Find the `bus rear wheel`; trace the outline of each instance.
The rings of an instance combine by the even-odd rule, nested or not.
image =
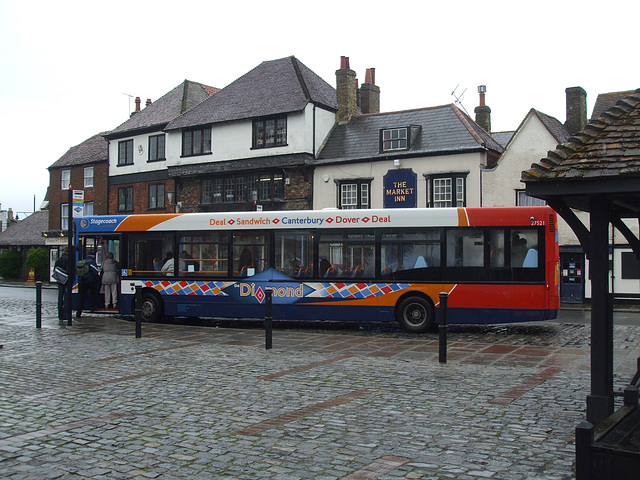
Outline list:
[[[146,322],[150,322],[155,323],[161,320],[162,316],[162,306],[160,300],[154,294],[150,293],[143,294],[141,308],[142,320]]]
[[[411,296],[403,300],[397,307],[396,320],[405,331],[413,333],[421,333],[426,332],[433,328],[434,324],[434,311],[433,307],[429,301],[419,296]]]

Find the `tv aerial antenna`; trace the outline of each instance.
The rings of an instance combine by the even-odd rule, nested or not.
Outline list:
[[[460,95],[456,94],[456,91],[459,87],[459,83],[452,92],[451,95],[455,98],[455,102],[454,103],[460,107],[468,116],[469,114],[462,103],[462,101],[464,98],[464,93],[465,95],[467,89],[465,88],[463,92]]]
[[[134,95],[132,95],[122,92],[122,94],[128,97],[128,108],[127,115],[130,115],[131,113],[130,99],[134,97]]]

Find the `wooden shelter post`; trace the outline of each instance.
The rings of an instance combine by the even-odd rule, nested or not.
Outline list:
[[[609,241],[608,237],[610,214],[610,200],[602,196],[591,196],[590,200],[590,243],[588,252],[592,290],[591,299],[591,392],[587,399],[587,420],[597,426],[608,417],[614,411],[613,376],[613,307],[609,292]]]

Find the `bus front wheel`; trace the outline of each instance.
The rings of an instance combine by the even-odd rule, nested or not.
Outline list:
[[[421,297],[413,296],[404,299],[398,306],[396,316],[396,320],[405,331],[413,333],[422,333],[431,329],[434,324],[434,311],[433,307],[429,301]]]
[[[141,307],[142,320],[146,322],[150,322],[154,323],[159,321],[162,317],[162,306],[160,300],[153,294],[148,293],[143,295]]]

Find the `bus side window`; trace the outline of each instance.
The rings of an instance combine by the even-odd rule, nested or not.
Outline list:
[[[311,265],[313,260],[313,236],[311,232],[303,231],[298,232],[275,232],[275,269],[292,277],[309,277],[312,273]],[[326,273],[327,267],[324,268],[324,272],[321,272],[323,265],[319,264],[319,274],[321,277],[325,271]]]
[[[484,233],[482,230],[470,229],[447,230],[447,267],[484,267]]]
[[[233,234],[233,243],[234,275],[242,277],[251,276],[264,270],[269,267],[269,245],[268,234],[257,232],[252,234]]]
[[[490,232],[490,238],[489,247],[490,251],[489,256],[489,261],[490,267],[499,268],[505,266],[505,235],[503,229],[492,229]]]
[[[511,238],[511,267],[520,268],[538,268],[538,232],[534,229],[522,229],[512,231]]]

